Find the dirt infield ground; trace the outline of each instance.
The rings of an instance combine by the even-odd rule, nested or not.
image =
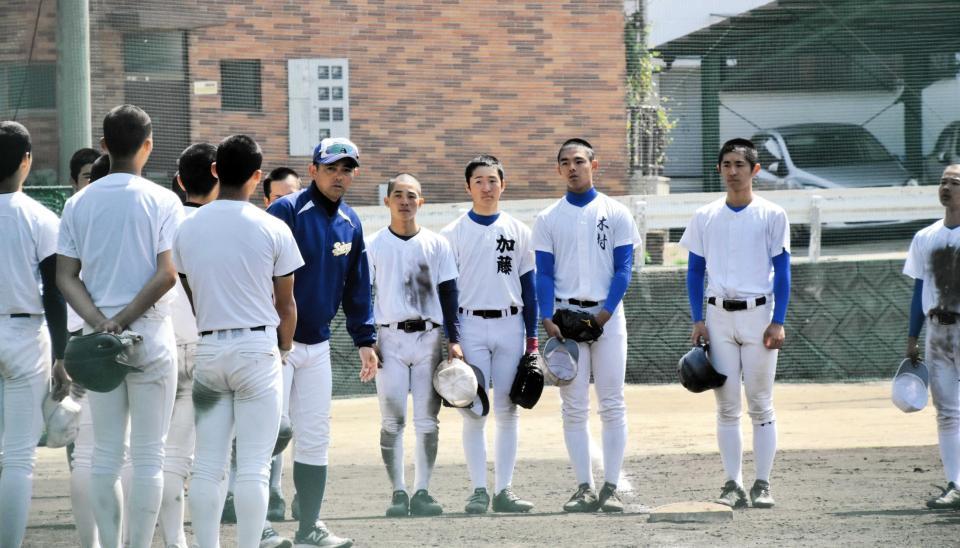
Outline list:
[[[714,439],[712,396],[689,394],[677,385],[627,387],[630,431],[624,479],[626,512],[623,516],[566,515],[559,509],[575,487],[563,444],[559,418],[559,395],[550,387],[535,410],[522,412],[519,456],[513,488],[537,505],[532,514],[511,516],[467,516],[462,509],[470,489],[460,444],[460,420],[450,408],[441,411],[441,446],[431,491],[447,509],[443,517],[428,519],[389,519],[382,516],[391,491],[379,459],[377,405],[373,398],[335,401],[330,476],[322,519],[337,533],[355,538],[357,546],[569,546],[697,545],[774,546],[788,545],[919,546],[960,544],[960,512],[925,510],[923,503],[943,483],[937,448],[933,409],[906,416],[889,403],[887,383],[878,383],[822,385],[779,385],[776,392],[780,448],[772,482],[778,505],[775,509],[736,511],[733,522],[710,525],[647,523],[646,508],[687,500],[710,500],[718,494],[723,478]],[[62,450],[41,449],[26,547],[76,546],[68,497],[68,477]],[[233,526],[223,528],[224,547],[233,545]],[[752,459],[746,455],[745,482],[752,482]],[[276,524],[281,533],[293,534],[294,522]],[[745,419],[744,446],[750,447],[751,428]],[[284,475],[285,492],[292,495],[292,475]],[[599,442],[599,421],[593,416],[594,439]],[[412,462],[412,444],[407,444],[408,462]]]

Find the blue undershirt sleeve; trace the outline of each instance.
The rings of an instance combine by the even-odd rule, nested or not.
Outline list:
[[[909,330],[908,335],[911,337],[918,337],[925,321],[925,316],[923,310],[922,303],[923,283],[923,279],[916,279],[915,281],[913,294],[911,302],[909,318]]]
[[[537,298],[541,319],[551,319],[553,315],[555,302],[554,270],[555,258],[553,254],[545,251],[536,251],[535,255],[536,259],[536,288]]]
[[[456,279],[452,279],[440,283],[438,287],[438,293],[442,311],[444,328],[446,336],[449,342],[454,343],[458,343],[460,339],[459,332],[458,305],[458,291]]]
[[[603,308],[611,314],[616,310],[623,298],[627,290],[632,275],[633,253],[633,244],[627,244],[615,248],[613,251],[613,261],[614,273]]]
[[[689,251],[688,256],[688,266],[686,282],[692,321],[695,323],[703,320],[704,285],[705,281],[706,265],[706,258]]]
[[[531,270],[520,277],[521,289],[521,296],[523,304],[523,316],[526,334],[526,338],[536,338],[538,333],[537,318],[537,299],[535,271]]]
[[[774,309],[772,323],[783,325],[785,321],[790,295],[791,278],[790,259],[790,252],[784,251],[772,259],[774,270]]]

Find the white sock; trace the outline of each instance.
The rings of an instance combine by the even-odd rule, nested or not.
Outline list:
[[[519,427],[516,409],[515,405],[511,416],[505,416],[509,411],[502,411],[496,416],[495,447],[495,494],[499,494],[502,490],[511,485],[516,462],[518,443],[518,433]]]
[[[125,456],[125,460],[120,472],[120,481],[122,493],[123,513],[123,518],[121,521],[121,533],[122,543],[124,547],[130,546],[129,531],[130,522],[128,517],[129,513],[129,503],[131,495],[131,489],[133,473],[133,468],[128,451]]]
[[[469,475],[473,489],[486,488],[486,480],[487,464],[485,426],[486,417],[476,417],[470,416],[466,413],[462,413],[463,423],[462,442]]]
[[[123,496],[119,478],[108,474],[92,474],[90,478],[90,499],[96,521],[101,544],[105,548],[119,548],[121,541],[121,525],[123,518],[122,508],[123,504]]]
[[[201,477],[194,476],[191,480],[188,500],[191,513],[191,519],[195,544],[200,547],[214,547],[219,545],[220,520],[223,506],[223,491],[221,487],[222,482],[214,482]]]
[[[758,425],[753,425],[753,447],[756,475],[757,480],[769,481],[775,457],[777,444],[777,433],[775,420]]]
[[[163,480],[162,476],[158,478],[135,478],[131,481],[129,501],[125,513],[128,517],[129,529],[129,546],[150,546],[155,530],[163,493]]]
[[[267,482],[255,480],[242,480],[235,483],[234,499],[237,516],[237,545],[241,548],[258,548],[266,516],[269,494]]]
[[[602,430],[603,459],[604,469],[604,478],[606,483],[607,482],[617,486],[622,466],[626,444],[627,434],[627,426],[625,421],[621,424],[612,424],[608,426],[605,421]]]
[[[953,432],[938,432],[940,454],[944,469],[945,476],[947,481],[960,485],[960,432],[955,431]]]
[[[283,463],[283,454],[281,453],[272,458],[271,462],[270,479],[270,492],[281,493],[282,489],[281,487],[282,483]]]
[[[575,430],[564,429],[564,439],[572,468],[573,467],[578,484],[588,483],[592,489],[595,487],[591,466],[590,445],[590,435],[585,423],[582,427]]]
[[[184,531],[184,492],[183,488],[184,478],[177,474],[165,472],[164,476],[163,495],[158,520],[163,539],[165,545],[187,546]]]
[[[91,470],[87,467],[74,467],[71,477],[71,507],[81,548],[99,548],[100,544],[96,522],[94,517],[90,491],[91,487],[90,480]]]
[[[8,466],[0,476],[0,546],[20,546],[25,534],[32,491],[32,485],[33,473],[23,469]]]
[[[416,433],[415,481],[414,491],[428,488],[432,474],[436,459],[438,445],[438,431],[422,433]]]
[[[717,429],[717,437],[720,454],[727,481],[732,480],[742,487],[742,439],[741,435],[740,424],[718,424]]]

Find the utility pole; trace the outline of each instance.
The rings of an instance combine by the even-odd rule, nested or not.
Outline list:
[[[68,184],[70,158],[77,149],[91,146],[92,140],[91,121],[90,50],[89,15],[89,0],[57,0],[57,22],[56,45],[57,53],[56,98],[59,145],[59,181],[63,184]]]

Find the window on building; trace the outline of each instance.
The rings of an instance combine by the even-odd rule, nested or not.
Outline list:
[[[0,65],[0,111],[11,111],[27,109],[56,109],[56,64],[51,62],[24,63],[4,64]]]
[[[221,84],[221,109],[227,111],[237,111],[258,112],[262,111],[261,82],[261,62],[258,58],[254,60],[221,60],[220,64]]]
[[[289,121],[289,132],[290,152],[291,156],[309,156],[320,139],[327,137],[350,137],[349,92],[349,64],[347,59],[335,59],[288,59]]]

